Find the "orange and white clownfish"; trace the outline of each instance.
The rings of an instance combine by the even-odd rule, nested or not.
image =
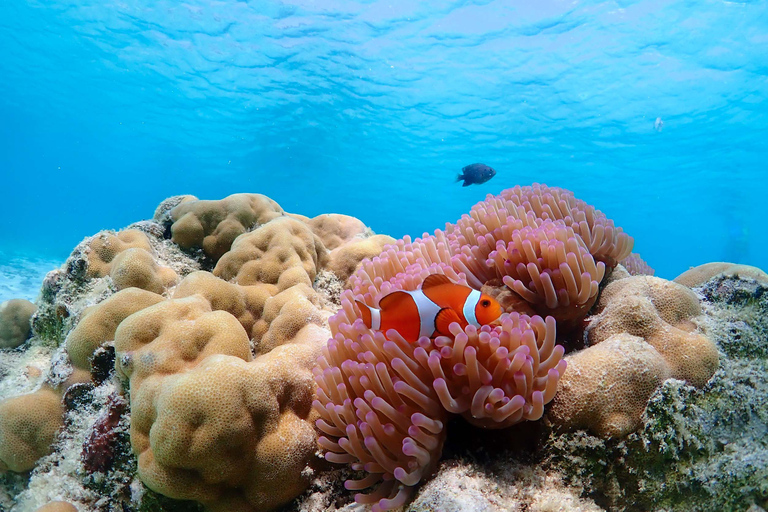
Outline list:
[[[425,279],[420,289],[413,291],[398,291],[388,294],[379,301],[379,309],[373,308],[359,301],[355,301],[362,313],[362,319],[368,328],[386,333],[390,329],[395,329],[407,342],[414,342],[424,335],[431,338],[441,335],[450,335],[449,325],[455,321],[463,327],[471,324],[477,327],[489,324],[498,319],[502,312],[501,306],[495,299],[475,289],[451,282],[447,276],[440,274],[432,274]]]

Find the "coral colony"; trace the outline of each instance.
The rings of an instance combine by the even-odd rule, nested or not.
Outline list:
[[[641,429],[647,403],[670,377],[702,389],[721,364],[716,346],[692,321],[702,314],[699,298],[683,284],[700,284],[724,269],[693,271],[678,284],[649,276],[652,271],[632,250],[633,240],[602,213],[561,188],[536,184],[508,189],[479,203],[455,223],[415,240],[373,235],[359,219],[333,213],[310,218],[288,213],[272,200],[259,194],[237,194],[215,202],[179,195],[160,204],[153,220],[139,222],[120,232],[102,232],[81,242],[63,268],[48,274],[37,305],[15,300],[0,306],[1,376],[0,391],[0,474],[32,472],[29,486],[49,472],[67,472],[65,489],[16,495],[30,511],[66,496],[80,507],[146,499],[152,493],[200,503],[207,510],[271,511],[296,499],[318,475],[328,474],[328,462],[350,466],[353,475],[344,484],[358,502],[385,511],[405,505],[438,467],[450,417],[459,416],[479,428],[498,429],[548,416],[554,429],[586,429],[604,438],[621,438]],[[408,342],[394,328],[384,332],[366,326],[360,307],[378,308],[380,299],[394,292],[419,290],[427,277],[434,274],[492,297],[505,311],[492,323],[453,322],[442,332]],[[581,336],[587,347],[566,355],[565,345]]]

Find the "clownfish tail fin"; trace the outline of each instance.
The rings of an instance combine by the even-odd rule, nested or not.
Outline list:
[[[371,308],[367,305],[360,301],[356,301],[356,305],[357,305],[361,312],[361,317],[366,327],[371,328],[372,326],[372,315]]]

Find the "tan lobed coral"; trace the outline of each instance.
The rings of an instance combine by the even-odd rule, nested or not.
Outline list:
[[[641,338],[625,333],[620,333],[595,346],[567,356],[568,370],[561,380],[548,416],[555,424],[568,428],[586,428],[603,437],[620,437],[636,430],[641,426],[641,416],[651,395],[670,375],[670,368],[659,352]]]
[[[78,324],[69,334],[66,339],[66,349],[74,368],[91,372],[90,360],[94,352],[106,342],[114,340],[115,331],[120,323],[130,315],[145,308],[163,301],[163,297],[155,293],[137,288],[128,288],[118,292],[100,303],[85,309]]]
[[[101,232],[94,236],[88,244],[87,250],[87,255],[88,267],[86,273],[87,277],[103,277],[110,274],[112,266],[112,262],[119,253],[127,249],[134,248],[139,248],[151,253],[152,249],[146,234],[136,229],[127,229],[116,233],[107,231]]]
[[[277,284],[283,289],[301,282],[311,285],[315,279],[318,269],[326,265],[328,258],[328,252],[320,239],[304,222],[285,216],[268,222],[253,231],[237,238],[232,245],[231,250],[222,256],[213,271],[214,275],[226,280],[232,280],[241,285],[251,285],[260,283]]]
[[[251,339],[258,335],[254,329],[256,323],[262,316],[266,301],[279,292],[277,286],[269,284],[257,284],[249,286],[243,286],[223,280],[206,271],[198,271],[190,274],[181,281],[174,291],[173,298],[183,298],[198,294],[202,296],[209,302],[212,309],[226,311],[236,317]]]
[[[139,458],[139,475],[150,488],[172,498],[200,500],[210,510],[269,510],[286,502],[304,489],[308,483],[302,475],[317,448],[311,409],[314,385],[310,369],[327,334],[327,330],[310,323],[271,351],[252,360],[248,335],[235,317],[224,311],[212,311],[208,302],[200,296],[164,301],[133,315],[119,325],[116,335],[116,362],[119,373],[131,382],[131,443]]]
[[[65,340],[67,357],[56,362],[56,374],[46,376],[63,386],[91,379],[91,369],[99,390],[116,382],[97,380],[106,375],[102,363],[110,359],[109,352],[98,349],[114,339],[117,376],[130,398],[130,416],[109,410],[102,416],[130,422],[130,443],[138,458],[138,475],[150,488],[171,497],[199,500],[207,510],[271,510],[289,501],[306,488],[317,460],[316,414],[312,408],[316,385],[311,370],[330,333],[327,321],[339,300],[329,290],[338,289],[342,281],[331,273],[329,254],[336,254],[342,278],[355,269],[364,257],[373,255],[388,237],[376,237],[358,219],[329,213],[312,219],[286,213],[267,197],[247,194],[219,201],[202,201],[186,196],[171,198],[159,206],[156,214],[167,230],[152,220],[136,224],[138,229],[101,233],[83,243],[65,268],[57,273],[48,293],[60,303],[52,304],[68,313],[69,326],[53,326],[63,333],[73,326]],[[178,242],[195,233],[195,221],[207,226],[197,246],[225,256],[218,268],[232,270],[226,280],[204,271],[192,272],[176,285],[176,274],[163,272],[169,267],[188,272],[200,266],[178,264],[192,259],[162,237],[172,233]],[[110,457],[116,434],[103,425],[92,428],[103,437],[89,449],[107,451],[95,456]],[[29,412],[15,407],[0,423],[24,422]],[[87,396],[89,386],[82,386],[72,393],[70,405]],[[112,278],[85,285],[83,278],[108,277]],[[58,405],[55,416],[60,426],[63,411]],[[226,255],[238,233],[237,245]],[[172,299],[165,296],[173,285]],[[74,372],[63,364],[71,361]]]
[[[116,233],[108,231],[101,232],[91,238],[85,249],[87,264],[86,277],[91,278],[110,276],[116,288],[120,290],[131,287],[136,287],[159,294],[176,284],[179,278],[174,270],[157,262],[155,253],[146,234],[138,229],[126,229]]]
[[[363,222],[354,217],[338,214],[323,214],[304,221],[311,230],[320,237],[325,247],[330,251],[337,248],[348,242],[354,238],[364,237],[368,229]]]
[[[216,261],[229,250],[235,239],[245,232],[284,214],[283,209],[273,200],[263,195],[242,193],[232,195],[220,200],[184,200],[170,211],[172,240],[184,249],[201,248],[207,256]]]
[[[711,378],[718,366],[717,348],[711,340],[704,335],[694,332],[696,327],[690,319],[701,314],[698,298],[686,287],[673,282],[650,276],[636,276],[614,282],[604,289],[596,309],[596,314],[587,328],[588,343],[593,346],[616,334],[624,332],[641,337],[661,354],[670,367],[672,378],[684,380],[697,387],[701,387]]]
[[[329,255],[329,261],[326,268],[332,272],[344,283],[357,269],[361,261],[374,257],[381,253],[384,247],[395,242],[393,238],[386,235],[374,235],[367,238],[359,239],[354,239],[332,250]]]
[[[295,338],[301,329],[310,324],[323,327],[327,327],[329,317],[332,312],[322,309],[323,303],[318,293],[310,286],[303,284],[298,284],[287,289],[266,300],[263,314],[254,327],[254,341],[256,345],[256,352],[263,354],[284,343]]]
[[[221,256],[213,272],[197,271],[187,276],[175,287],[173,298],[138,308],[128,316],[113,314],[120,324],[114,334],[117,373],[130,387],[131,443],[139,461],[139,477],[152,489],[170,497],[198,500],[209,510],[270,510],[292,499],[308,486],[308,469],[317,449],[312,403],[315,385],[311,370],[327,337],[328,301],[312,287],[318,272],[325,271],[329,261],[323,238],[339,252],[373,238],[361,222],[348,216],[328,215],[314,219],[284,214],[274,202],[276,217],[267,213],[241,233]],[[191,208],[173,236],[184,232],[185,223],[194,225],[191,212],[221,213],[233,207],[230,197],[222,202],[186,200],[169,210],[171,219],[184,208]],[[372,252],[354,249],[344,258],[348,267],[355,268],[363,254]],[[228,237],[238,230],[226,219],[227,228],[210,235]],[[82,341],[84,354],[95,344]],[[104,332],[86,338],[104,339]],[[73,342],[84,338],[76,331]],[[240,206],[252,204],[243,197]],[[213,247],[222,242],[209,239]]]
[[[24,299],[12,299],[7,301],[0,303],[0,349],[7,348],[14,348],[24,343],[31,336],[31,319],[37,308],[33,303]]]
[[[698,298],[682,285],[651,276],[635,276],[613,281],[603,290],[594,315],[587,326],[586,334],[589,347],[566,357],[570,369],[563,378],[549,415],[555,424],[568,428],[588,428],[605,437],[621,437],[640,427],[640,417],[651,395],[666,378],[684,380],[695,387],[703,387],[718,368],[719,356],[716,346],[709,338],[696,332],[691,319],[701,313]]]
[[[329,252],[328,263],[325,267],[336,275],[342,282],[346,281],[364,259],[373,257],[379,254],[385,245],[393,243],[395,239],[386,235],[375,235],[358,219],[346,215],[336,214],[324,214],[304,221],[321,240]]]
[[[32,469],[39,458],[49,453],[58,431],[63,423],[63,408],[59,393],[48,387],[44,387],[35,392],[6,399],[0,402],[0,472],[5,471],[24,472]]]
[[[160,294],[177,283],[179,278],[175,271],[169,267],[158,265],[150,252],[139,248],[130,248],[121,252],[113,259],[109,275],[118,290],[134,287]]]
[[[701,285],[716,275],[733,276],[737,276],[743,278],[751,278],[763,283],[768,283],[768,274],[759,268],[747,265],[738,264],[723,262],[711,262],[691,268],[684,272],[674,279],[674,282],[679,283],[690,288],[693,288]]]

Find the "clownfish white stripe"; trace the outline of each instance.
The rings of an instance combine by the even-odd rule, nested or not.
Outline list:
[[[381,313],[379,309],[369,307],[371,314],[371,329],[375,330],[379,330],[381,326]]]
[[[419,335],[420,337],[424,336],[431,337],[435,330],[435,320],[441,308],[431,300],[420,290],[406,292],[413,298],[419,314],[420,320],[420,330]]]
[[[477,320],[475,312],[476,311],[476,307],[481,297],[481,292],[477,290],[473,289],[470,293],[465,301],[463,308],[463,314],[468,324],[477,327],[481,326],[480,325]]]

